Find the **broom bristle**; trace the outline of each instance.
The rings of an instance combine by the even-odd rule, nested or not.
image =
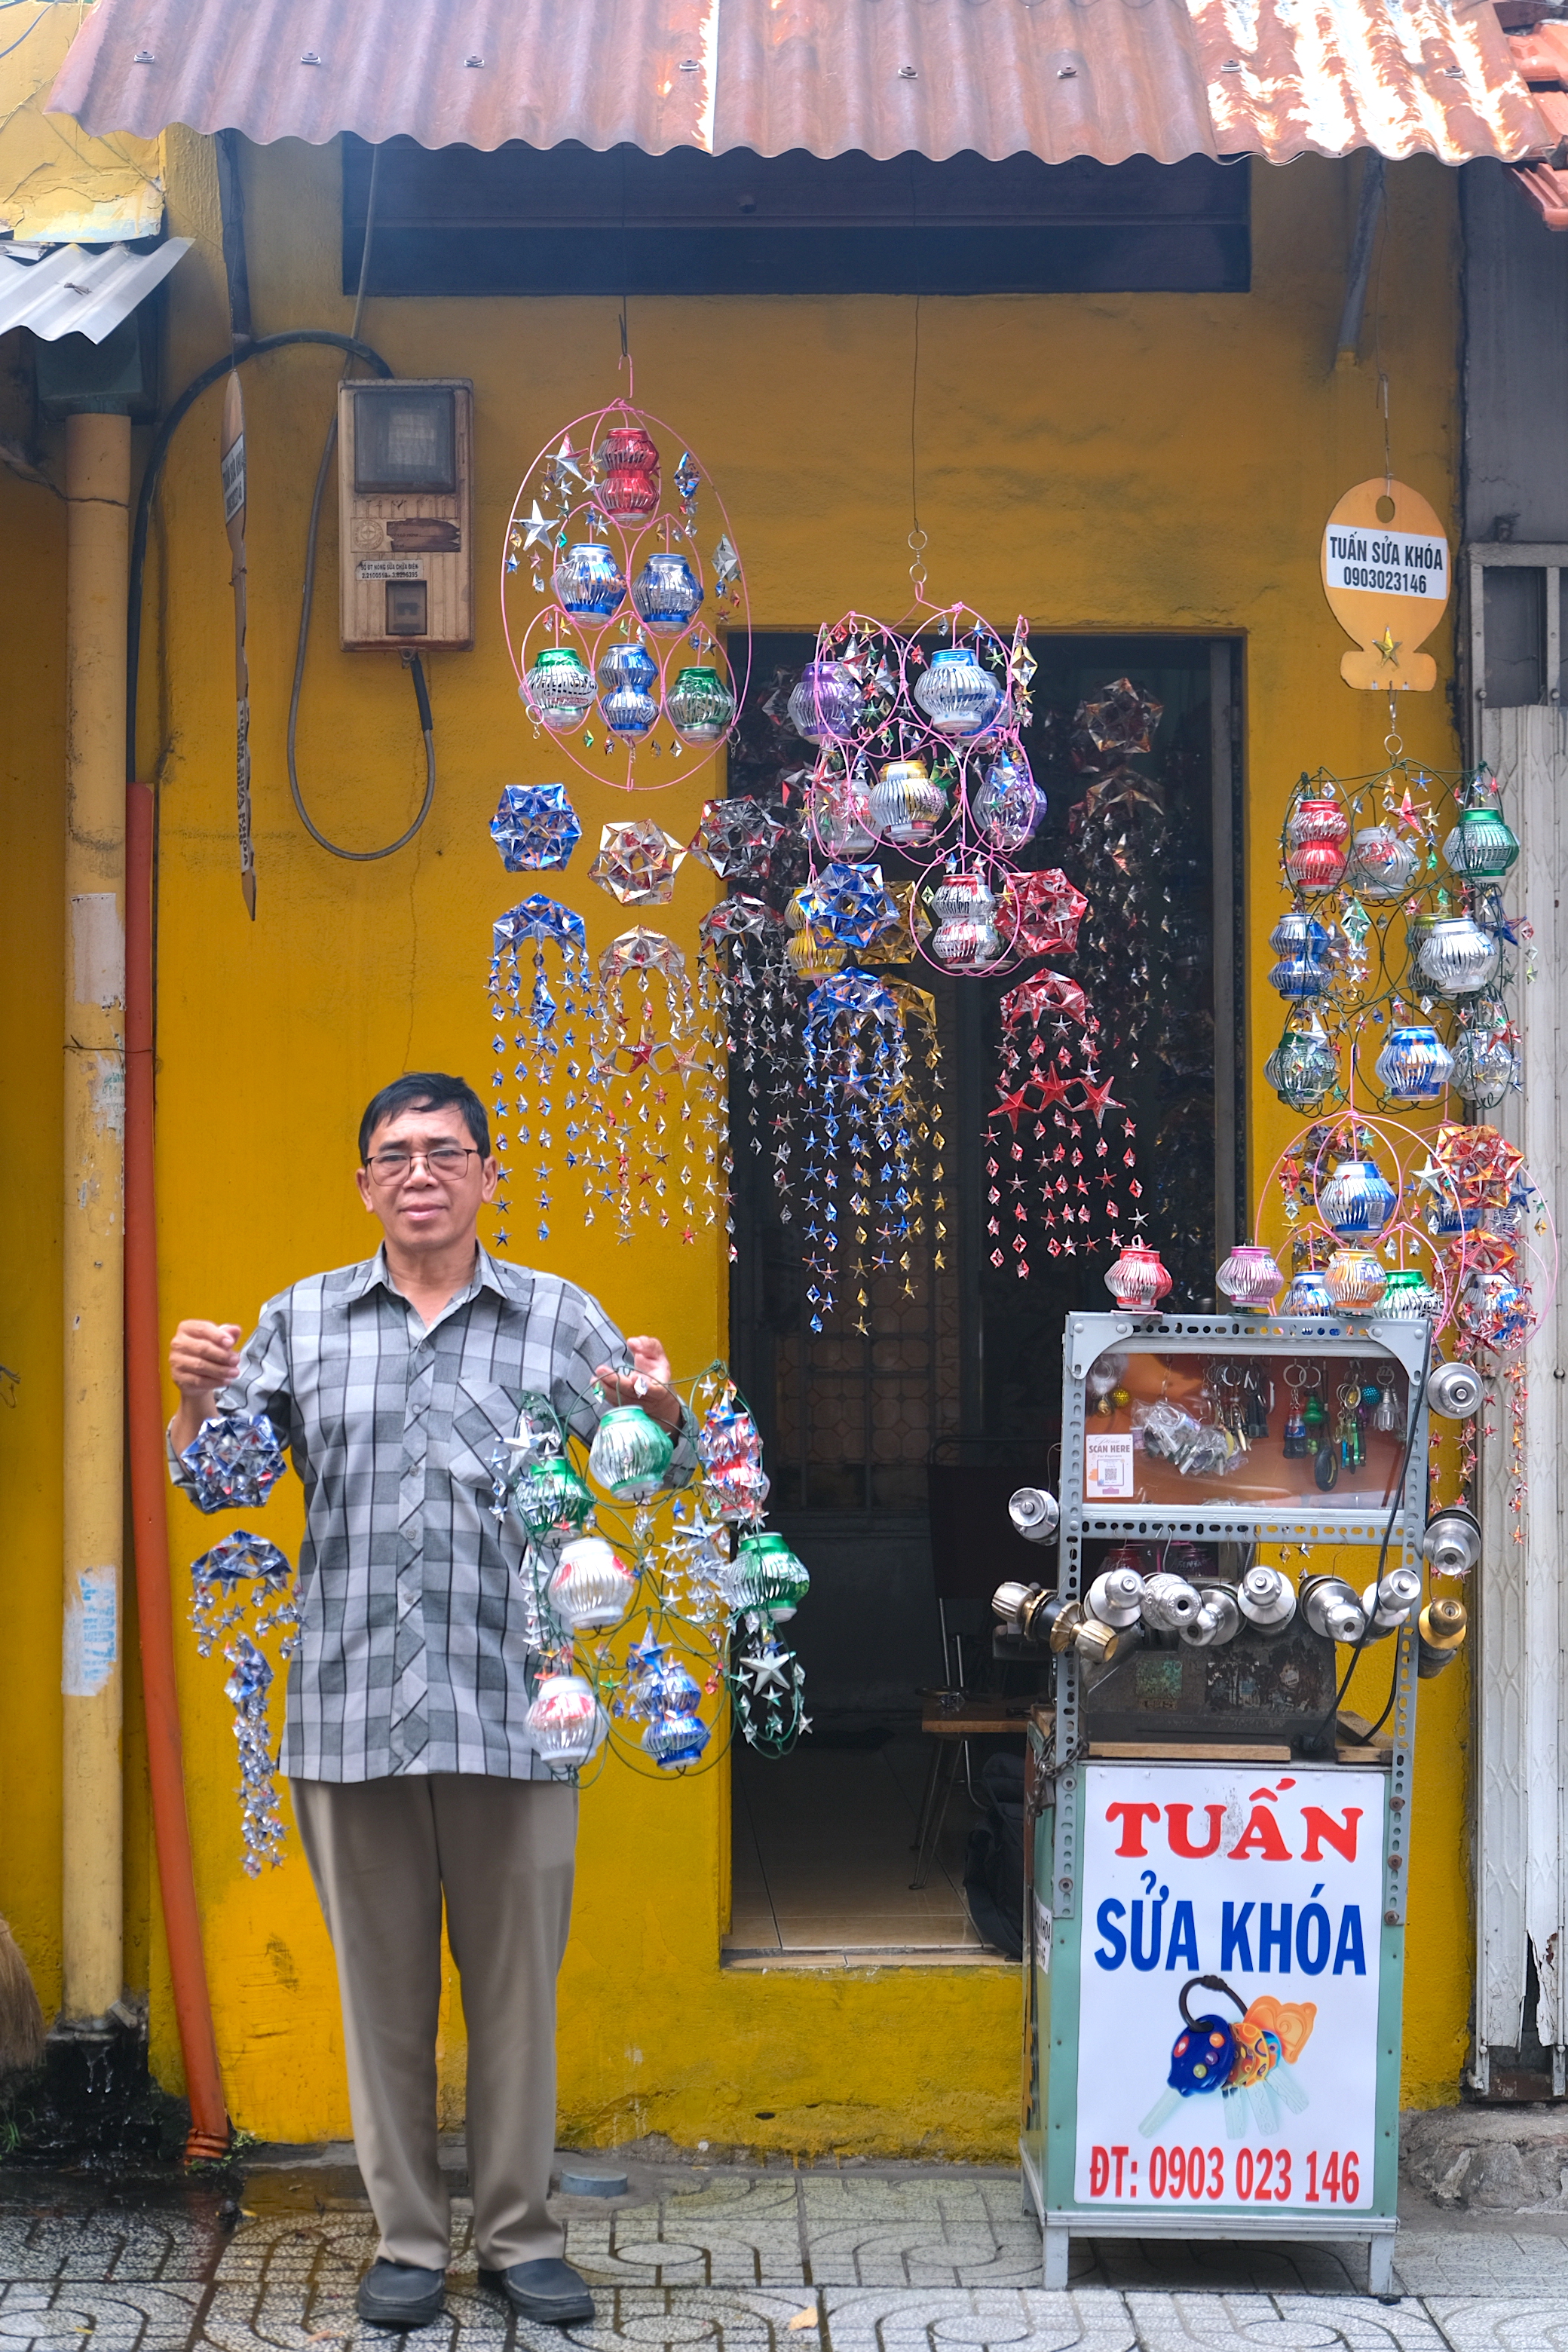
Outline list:
[[[26,2072],[41,2064],[45,2055],[46,2030],[40,2003],[26,1963],[5,1921],[0,1917],[0,2074]]]

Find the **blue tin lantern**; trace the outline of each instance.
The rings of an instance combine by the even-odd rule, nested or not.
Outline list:
[[[1437,1100],[1453,1076],[1453,1057],[1431,1024],[1410,1024],[1393,1028],[1374,1065],[1377,1076],[1390,1099],[1409,1103],[1429,1103]]]
[[[1327,992],[1331,975],[1331,937],[1325,926],[1299,908],[1284,914],[1270,935],[1268,944],[1279,960],[1269,972],[1269,983],[1281,995],[1291,1001],[1307,1001]]]
[[[562,552],[552,572],[552,586],[563,610],[574,616],[611,617],[626,600],[626,582],[608,546],[595,541],[572,544]]]
[[[650,730],[658,715],[658,701],[652,688],[658,675],[658,667],[640,641],[613,644],[601,656],[596,666],[599,706],[607,726],[617,735],[638,740]]]
[[[1351,1160],[1341,1161],[1317,1195],[1319,1211],[1328,1227],[1344,1241],[1378,1237],[1394,1214],[1398,1196],[1371,1160]]]
[[[631,587],[632,603],[639,616],[651,628],[663,635],[677,635],[687,626],[702,603],[704,592],[684,554],[675,551],[652,552]]]
[[[1310,1266],[1302,1266],[1295,1274],[1280,1305],[1279,1313],[1289,1316],[1318,1317],[1331,1314],[1333,1307],[1321,1270]]]

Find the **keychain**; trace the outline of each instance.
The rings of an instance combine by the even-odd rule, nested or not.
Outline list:
[[[1215,1419],[1235,1438],[1238,1451],[1245,1453],[1248,1450],[1252,1433],[1242,1376],[1234,1365],[1222,1365],[1215,1368],[1210,1392],[1214,1400]]]
[[[1269,1387],[1269,1402],[1266,1407],[1256,1376],[1254,1368],[1249,1361],[1246,1368],[1243,1382],[1242,1404],[1247,1436],[1252,1441],[1267,1439],[1269,1434],[1268,1414],[1273,1400],[1272,1382]]]
[[[1372,1419],[1373,1430],[1385,1434],[1396,1433],[1399,1427],[1399,1416],[1394,1399],[1395,1374],[1393,1366],[1384,1366],[1379,1372],[1380,1390]]]
[[[1283,1431],[1283,1452],[1286,1459],[1304,1458],[1308,1451],[1306,1427],[1302,1411],[1308,1368],[1300,1364],[1289,1363],[1284,1367],[1283,1376],[1288,1393],[1287,1415]]]
[[[1327,1410],[1320,1391],[1321,1375],[1317,1367],[1310,1367],[1306,1375],[1309,1391],[1304,1408],[1303,1417],[1305,1425],[1305,1453],[1316,1457],[1323,1444],[1328,1421]]]
[[[1340,1461],[1348,1469],[1356,1470],[1362,1467],[1365,1459],[1364,1439],[1361,1408],[1363,1390],[1360,1379],[1355,1378],[1342,1386],[1337,1392],[1340,1410],[1335,1433]]]

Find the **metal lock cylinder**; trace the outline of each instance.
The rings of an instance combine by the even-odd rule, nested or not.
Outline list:
[[[1473,1514],[1464,1507],[1453,1507],[1436,1513],[1428,1521],[1422,1541],[1422,1556],[1434,1576],[1456,1576],[1467,1574],[1479,1564],[1481,1550],[1481,1530]]]
[[[1235,1591],[1227,1586],[1214,1583],[1198,1589],[1200,1606],[1196,1615],[1181,1629],[1181,1641],[1191,1646],[1204,1648],[1223,1646],[1234,1638],[1239,1628],[1241,1618]]]
[[[1352,1644],[1361,1642],[1367,1625],[1367,1612],[1352,1588],[1341,1577],[1324,1574],[1304,1579],[1301,1590],[1301,1610],[1306,1622],[1317,1634],[1338,1643]]]
[[[1369,1622],[1369,1640],[1380,1641],[1404,1625],[1420,1603],[1422,1582],[1420,1573],[1412,1568],[1398,1567],[1367,1587],[1361,1601]]]
[[[1123,1566],[1103,1571],[1092,1581],[1085,1596],[1085,1608],[1090,1616],[1119,1631],[1125,1631],[1141,1620],[1145,1587],[1144,1580],[1134,1568]]]
[[[1167,1633],[1181,1633],[1195,1620],[1203,1605],[1197,1590],[1184,1577],[1170,1571],[1161,1571],[1144,1581],[1141,1607],[1142,1622],[1152,1630]]]
[[[1027,1585],[1009,1580],[997,1587],[992,1597],[993,1609],[1006,1632],[1042,1644],[1049,1641],[1055,1622],[1062,1605],[1056,1590],[1033,1583]]]
[[[1464,1604],[1455,1599],[1446,1598],[1432,1601],[1421,1611],[1417,1622],[1417,1675],[1419,1679],[1430,1679],[1444,1670],[1463,1647],[1468,1629],[1468,1616]]]
[[[1295,1615],[1297,1601],[1296,1591],[1279,1570],[1260,1565],[1248,1569],[1237,1593],[1240,1611],[1251,1624],[1264,1630],[1279,1629],[1289,1623]]]
[[[1059,1526],[1060,1513],[1057,1499],[1046,1490],[1026,1486],[1015,1491],[1009,1499],[1008,1509],[1011,1524],[1017,1534],[1032,1543],[1047,1544],[1054,1540]]]
[[[1480,1376],[1472,1366],[1459,1361],[1436,1364],[1429,1374],[1425,1391],[1428,1411],[1444,1418],[1468,1419],[1479,1412],[1485,1390]]]
[[[1042,1588],[1037,1584],[1026,1585],[1015,1581],[1005,1581],[994,1590],[992,1598],[993,1611],[1009,1631],[1022,1633],[1030,1604],[1039,1596]]]
[[[1049,1637],[1051,1649],[1058,1654],[1074,1651],[1089,1663],[1104,1663],[1115,1658],[1124,1640],[1123,1633],[1086,1613],[1080,1603],[1069,1601],[1062,1604],[1054,1616]]]

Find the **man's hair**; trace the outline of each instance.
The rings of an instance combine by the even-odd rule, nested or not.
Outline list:
[[[361,1163],[365,1164],[371,1141],[379,1127],[412,1110],[436,1110],[452,1107],[459,1110],[474,1144],[486,1158],[490,1151],[487,1112],[479,1097],[462,1077],[437,1072],[407,1073],[377,1091],[366,1108],[359,1126],[358,1142]]]

